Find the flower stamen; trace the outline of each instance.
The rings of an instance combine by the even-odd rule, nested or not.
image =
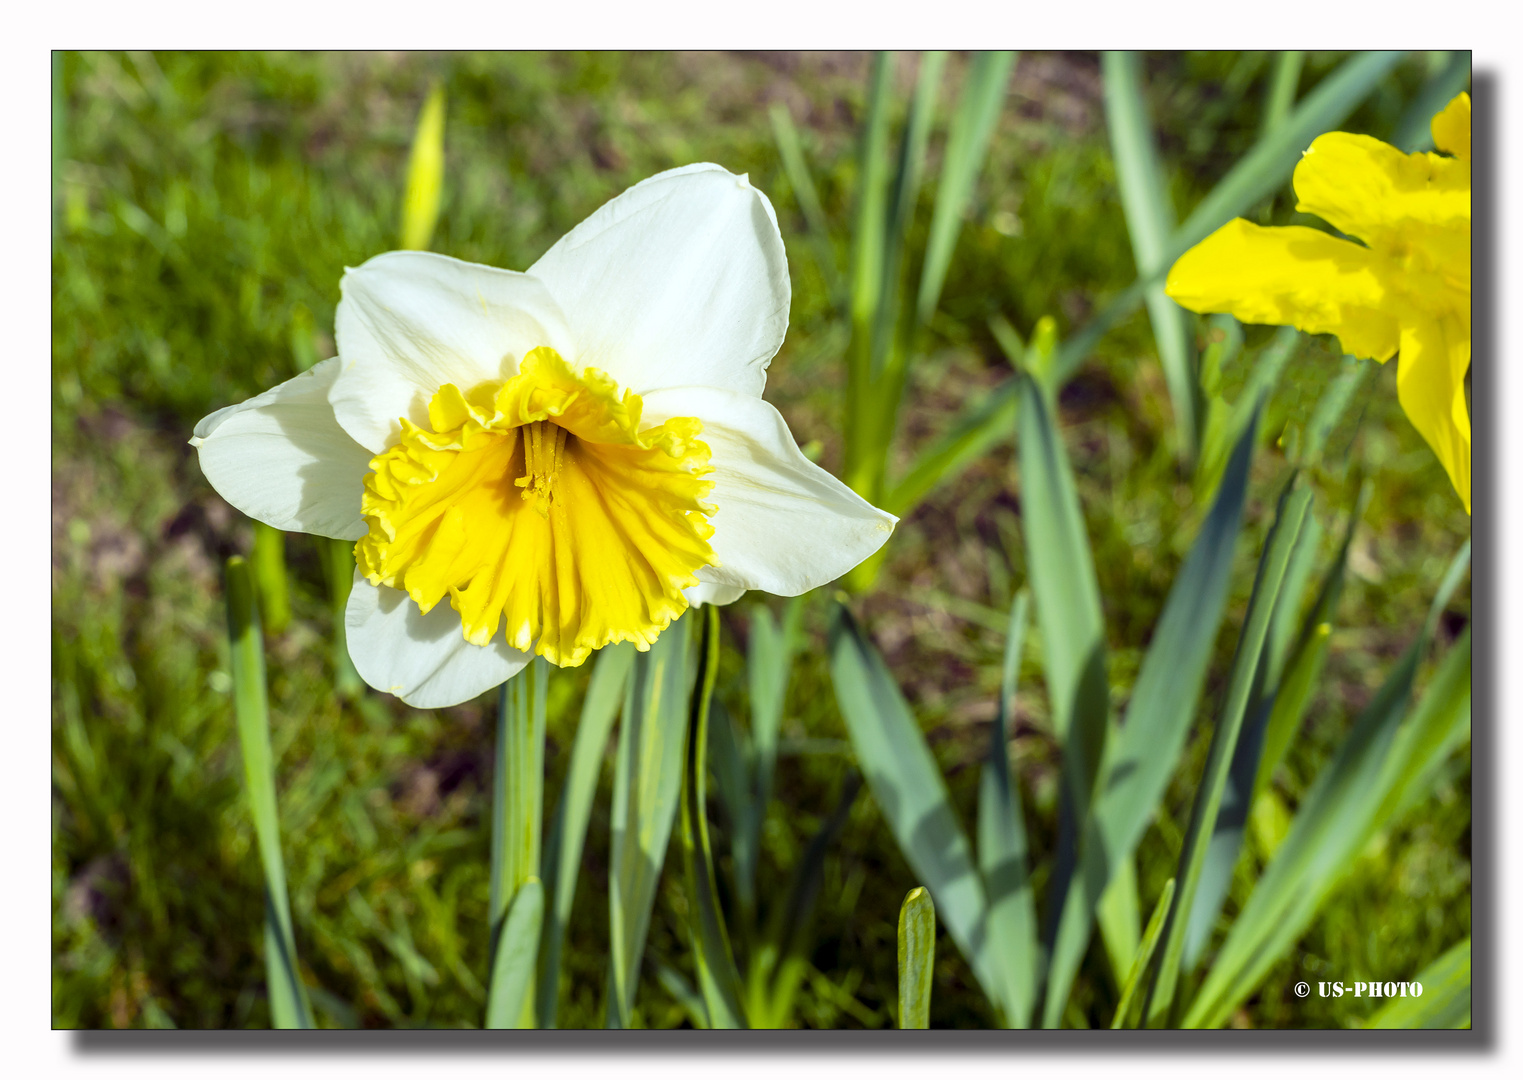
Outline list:
[[[641,430],[641,399],[595,369],[572,370],[553,349],[532,349],[514,378],[465,391],[445,384],[430,402],[428,429],[403,418],[401,442],[372,460],[361,507],[371,529],[355,548],[358,567],[372,583],[405,590],[425,613],[446,596],[460,615],[466,640],[488,646],[506,619],[506,642],[571,667],[605,644],[629,640],[644,650],[687,605],[683,590],[697,584],[696,570],[716,562],[710,545],[709,454],[697,418],[678,418]]]
[[[564,454],[568,434],[565,429],[547,421],[533,421],[524,428],[525,470],[523,475],[514,481],[516,486],[524,489],[521,494],[523,499],[531,502],[542,517],[547,517],[556,486],[556,480]]]

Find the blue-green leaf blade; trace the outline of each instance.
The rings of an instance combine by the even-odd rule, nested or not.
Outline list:
[[[575,894],[588,824],[608,741],[622,701],[625,683],[637,651],[631,643],[619,643],[599,650],[583,704],[561,797],[545,844],[544,878],[546,882],[545,921],[537,1000],[540,1025],[545,1028],[556,1027],[561,954]]]
[[[986,895],[965,833],[957,818],[948,789],[921,732],[880,654],[864,635],[847,609],[838,603],[833,614],[830,631],[831,674],[838,703],[856,754],[874,797],[916,878],[931,892],[949,932],[990,997],[997,1000],[998,984],[988,952]]]
[[[534,1027],[532,996],[544,909],[544,890],[539,877],[530,877],[515,892],[498,938],[492,965],[485,1026],[489,1029],[517,1029]]]

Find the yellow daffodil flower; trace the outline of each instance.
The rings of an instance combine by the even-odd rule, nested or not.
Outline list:
[[[364,680],[421,708],[457,704],[506,680],[536,655],[572,667],[606,644],[628,640],[644,651],[690,604],[731,602],[749,588],[794,596],[838,577],[883,545],[897,519],[873,507],[801,454],[779,412],[761,398],[767,366],[784,339],[791,296],[785,254],[771,203],[743,177],[704,163],[658,174],[613,199],[564,237],[524,274],[420,252],[392,252],[345,272],[336,318],[338,356],[248,401],[209,415],[194,430],[202,470],[220,494],[246,514],[282,529],[356,541],[357,572],[345,619],[351,657]]]
[[[1306,332],[1337,334],[1345,352],[1384,363],[1399,351],[1398,394],[1402,408],[1443,464],[1466,509],[1470,511],[1471,431],[1464,386],[1471,350],[1470,274],[1471,110],[1469,95],[1461,93],[1431,122],[1435,146],[1453,156],[1430,153],[1405,154],[1375,138],[1339,132],[1321,135],[1304,154],[1293,175],[1298,211],[1316,214],[1363,245],[1303,226],[1264,228],[1236,218],[1185,254],[1171,269],[1165,291],[1182,306],[1198,312],[1229,312],[1244,322],[1292,325]]]

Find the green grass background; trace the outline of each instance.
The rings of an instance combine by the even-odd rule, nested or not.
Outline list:
[[[196,420],[333,354],[332,323],[342,269],[395,246],[406,155],[418,106],[436,79],[448,92],[444,202],[434,250],[520,270],[603,201],[658,170],[705,159],[748,174],[776,205],[794,279],[791,327],[766,389],[802,444],[819,440],[822,464],[838,470],[842,328],[831,309],[770,133],[766,106],[781,101],[799,124],[844,265],[868,60],[865,54],[131,54],[61,54],[56,66],[53,291],[53,1016],[56,1027],[266,1026],[260,870],[240,781],[220,583],[223,559],[250,550],[251,525],[210,490],[186,441]],[[268,643],[274,749],[297,945],[324,1026],[478,1026],[484,1009],[492,696],[446,710],[416,711],[376,692],[345,704],[332,695],[327,590],[316,540],[288,537],[295,620]],[[1068,333],[1135,276],[1110,157],[1095,54],[1031,54],[1021,56],[930,338],[913,371],[893,461],[900,467],[975,393],[1009,374],[986,320],[1001,313],[1024,335],[1046,314]],[[1024,579],[1018,478],[1006,445],[939,489],[897,529],[878,589],[858,606],[922,722],[967,821],[995,704],[1005,609]],[[1413,632],[1469,522],[1432,455],[1398,409],[1392,364],[1369,381],[1334,443],[1355,467],[1318,476],[1318,510],[1335,535],[1364,471],[1375,480],[1322,687],[1273,789],[1288,813]],[[1113,331],[1061,396],[1060,411],[1096,557],[1120,702],[1202,509],[1175,463],[1168,402],[1145,315]],[[1373,842],[1308,935],[1233,1020],[1244,1027],[1343,1026],[1363,1021],[1369,1001],[1293,997],[1296,979],[1408,979],[1470,930],[1468,745],[1429,800]],[[896,910],[914,879],[865,791],[826,864],[816,941],[795,1017],[800,1026],[893,1026]],[[1144,69],[1176,208],[1185,213],[1256,139],[1272,59],[1267,53],[1148,54]],[[775,894],[834,801],[851,759],[823,660],[823,609],[814,609],[788,701],[776,795],[763,830],[761,896]],[[600,1024],[605,973],[608,813],[606,788],[595,807],[563,968],[562,1026]],[[1030,831],[1039,858],[1055,838],[1057,762],[1034,643],[1028,645],[1013,745]],[[1311,406],[1337,369],[1336,343],[1318,338],[1296,356],[1273,401],[1249,499],[1249,540],[1261,540],[1285,466],[1273,439]],[[1210,727],[1199,725],[1180,773],[1138,852],[1144,914],[1173,874]],[[944,938],[931,1003],[932,1026],[984,1027],[994,1020],[966,965]],[[1388,136],[1434,60],[1414,53],[1342,128]],[[546,795],[557,797],[587,669],[552,677]],[[657,901],[648,953],[690,971],[675,861]],[[725,611],[720,698],[744,720],[743,648],[752,596]],[[1107,1021],[1117,993],[1095,952],[1076,985],[1071,1023]],[[1259,823],[1237,872],[1225,917],[1243,902],[1277,831],[1272,816]],[[679,1026],[686,1016],[648,972],[638,999],[643,1024]],[[1253,573],[1244,542],[1227,623],[1240,621]],[[1221,694],[1234,634],[1222,634],[1203,716]],[[1311,53],[1299,84],[1304,95],[1343,55]],[[1288,184],[1255,220],[1295,222]],[[1440,630],[1446,644],[1469,618],[1463,588]],[[901,107],[913,83],[914,57],[902,57],[895,77]],[[1223,373],[1229,400],[1247,375],[1241,364]],[[715,845],[727,860],[725,822],[715,811]],[[967,68],[953,56],[945,102]]]

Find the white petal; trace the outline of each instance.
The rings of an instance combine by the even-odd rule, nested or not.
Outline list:
[[[549,346],[573,362],[572,344],[563,314],[542,283],[529,275],[465,262],[426,252],[400,251],[378,256],[344,274],[335,325],[342,370],[330,396],[339,421],[355,439],[378,453],[399,438],[401,416],[425,425],[428,402],[442,385],[451,382],[465,391],[484,381],[512,377],[523,355],[534,347]]]
[[[789,318],[790,288],[786,259],[774,212],[766,196],[741,178],[713,164],[696,164],[652,176],[611,200],[555,244],[528,272],[545,283],[568,318],[577,343],[577,364],[600,368],[637,393],[674,386],[716,386],[759,396],[765,383],[765,369],[782,342]]]
[[[747,590],[743,587],[701,581],[703,574],[700,570],[700,584],[683,590],[685,596],[690,606],[697,608],[707,603],[721,606],[729,604],[740,598]]]
[[[404,591],[371,584],[357,571],[345,614],[348,649],[358,674],[372,687],[394,695],[416,708],[442,708],[469,700],[501,684],[524,667],[532,657],[508,646],[500,633],[488,647],[472,645],[463,638],[460,615],[446,602],[438,603],[426,616]]]
[[[712,546],[721,565],[699,570],[700,581],[766,591],[781,596],[797,595],[838,578],[877,550],[888,539],[897,518],[870,505],[837,479],[802,455],[778,411],[762,399],[701,386],[660,391],[644,397],[644,420],[654,426],[673,416],[697,416],[704,424],[702,439],[711,448],[714,488],[707,501],[714,505]]]
[[[327,397],[340,366],[335,357],[253,398],[210,414],[197,424],[190,444],[197,447],[202,471],[220,495],[244,514],[283,530],[305,532],[342,539],[358,539],[368,530],[360,515],[364,475],[368,472],[371,452],[352,439],[338,423]]]

